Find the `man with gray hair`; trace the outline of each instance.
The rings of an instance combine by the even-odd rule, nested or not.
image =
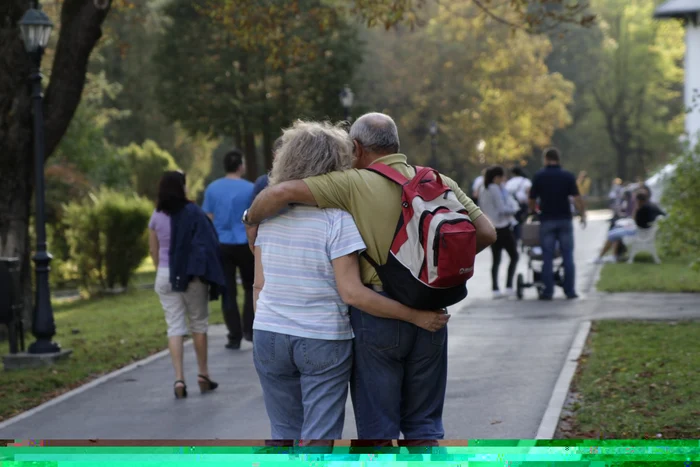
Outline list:
[[[376,317],[351,307],[351,322],[354,333],[354,367],[351,382],[351,393],[355,414],[358,436],[362,440],[373,440],[370,444],[391,446],[391,440],[404,436],[405,445],[436,445],[444,436],[442,417],[447,382],[447,328],[432,333],[406,322]],[[379,113],[370,113],[359,118],[352,126],[350,132],[355,154],[355,169],[308,178],[301,181],[287,181],[268,188],[261,192],[242,219],[248,227],[249,242],[257,235],[256,225],[293,203],[345,210],[352,215],[367,248],[366,254],[378,264],[386,263],[402,208],[401,203],[402,189],[397,184],[366,168],[373,164],[386,164],[410,179],[415,176],[415,169],[407,163],[407,156],[398,153],[400,148],[397,126],[389,116]],[[477,251],[481,251],[496,240],[496,232],[491,223],[453,180],[441,174],[442,180],[454,193],[466,210],[476,229]],[[366,258],[361,257],[361,277],[364,285],[383,294],[382,283],[375,269]]]

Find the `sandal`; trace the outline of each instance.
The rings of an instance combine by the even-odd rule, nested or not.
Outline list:
[[[187,390],[185,382],[182,380],[176,380],[174,384],[174,392],[176,399],[182,399],[187,397]],[[181,385],[183,386],[178,386],[179,383],[183,384]]]
[[[201,393],[209,392],[215,390],[219,385],[219,384],[211,380],[206,376],[200,374],[197,377],[201,379],[198,382],[200,389]]]

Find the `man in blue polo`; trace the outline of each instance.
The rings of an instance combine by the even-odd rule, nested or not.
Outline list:
[[[238,350],[242,339],[252,342],[253,336],[252,328],[254,319],[253,296],[254,268],[254,256],[248,247],[245,227],[241,221],[241,216],[252,203],[254,184],[243,178],[246,172],[245,159],[244,154],[236,148],[225,154],[223,163],[226,175],[210,184],[206,189],[202,208],[212,220],[219,237],[227,283],[227,296],[222,298],[222,311],[228,331],[228,342],[225,348]],[[239,309],[237,299],[238,286],[236,276],[238,270],[244,291],[244,300],[242,317]]]
[[[568,299],[574,299],[578,298],[575,288],[574,244],[573,217],[571,206],[571,197],[580,215],[581,222],[585,229],[586,221],[585,206],[577,187],[576,178],[572,173],[562,169],[559,150],[555,148],[549,148],[544,151],[544,168],[537,172],[532,182],[529,197],[530,210],[534,213],[539,205],[540,231],[540,245],[542,249],[543,262],[542,271],[542,281],[545,287],[540,296],[540,300],[551,300],[553,296],[554,286],[553,261],[558,243],[564,266],[564,291]]]

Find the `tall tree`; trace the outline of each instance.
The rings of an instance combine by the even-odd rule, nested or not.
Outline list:
[[[429,126],[432,119],[439,123],[438,146],[438,167],[463,182],[475,174],[468,171],[484,163],[515,161],[529,154],[534,146],[548,144],[554,131],[571,123],[567,108],[574,88],[559,74],[549,72],[544,62],[552,47],[546,37],[528,35],[521,31],[514,32],[492,18],[483,16],[475,6],[456,0],[442,0],[424,28],[418,30],[372,31],[368,40],[369,56],[361,71],[367,85],[359,90],[359,99],[396,117],[402,130],[402,144],[417,163],[428,163],[431,155]],[[480,158],[479,143],[485,141],[484,160]]]
[[[678,137],[681,133],[683,108],[681,86],[683,77],[682,62],[684,51],[682,25],[671,22],[660,22],[653,19],[653,10],[656,3],[652,0],[598,0],[595,4],[601,20],[601,28],[604,34],[603,47],[600,53],[600,72],[588,96],[591,107],[596,111],[589,117],[597,118],[608,137],[613,150],[617,176],[626,180],[646,175],[648,164],[677,149]]]
[[[30,313],[30,298],[28,228],[33,182],[32,125],[31,104],[27,81],[31,68],[31,61],[24,49],[17,22],[34,2],[26,0],[4,0],[0,5],[0,49],[0,113],[0,256],[14,256],[23,258],[23,282],[25,289],[25,312]],[[48,156],[52,153],[66,131],[81,98],[90,54],[102,33],[102,26],[111,6],[111,1],[81,0],[63,0],[60,18],[60,32],[56,46],[50,81],[46,90],[44,103],[46,147]]]
[[[272,158],[272,143],[279,134],[280,128],[289,124],[295,118],[325,118],[342,116],[338,95],[344,84],[351,82],[354,67],[360,60],[361,49],[354,36],[354,29],[319,0],[298,1],[298,14],[288,18],[279,35],[284,39],[278,44],[241,44],[225,19],[216,17],[210,22],[200,15],[208,1],[176,0],[166,11],[173,18],[156,56],[162,88],[159,98],[163,111],[174,121],[179,121],[187,130],[230,137],[243,143],[250,177],[256,177],[255,136],[263,141],[265,169],[269,169]],[[182,66],[183,59],[188,65]]]

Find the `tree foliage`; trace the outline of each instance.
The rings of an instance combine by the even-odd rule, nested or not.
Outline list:
[[[592,7],[598,18],[597,26],[587,29],[560,28],[555,34],[560,40],[553,39],[557,59],[550,62],[551,69],[560,72],[577,85],[575,105],[572,109],[574,124],[555,136],[555,143],[561,146],[569,164],[578,169],[587,170],[599,183],[601,189],[607,190],[609,181],[618,176],[628,180],[646,176],[678,151],[678,138],[683,130],[682,124],[684,111],[681,93],[683,80],[682,61],[684,53],[683,28],[677,22],[653,20],[653,11],[656,2],[652,0],[595,0]]]
[[[316,118],[338,117],[343,113],[337,96],[344,84],[351,82],[354,65],[360,61],[361,49],[355,38],[355,29],[343,18],[319,0],[304,0],[270,8],[271,22],[277,14],[287,15],[284,24],[272,36],[279,36],[279,42],[261,41],[263,46],[240,38],[238,21],[246,17],[245,9],[235,15],[219,14],[219,9],[205,10],[209,0],[191,1],[175,0],[165,11],[173,19],[162,38],[155,60],[158,66],[161,91],[158,95],[162,111],[173,121],[177,121],[190,132],[233,137],[237,145],[244,147],[248,159],[247,164],[251,177],[256,176],[255,136],[262,140],[266,169],[271,165],[271,146],[280,129],[296,118]],[[256,26],[269,32],[270,25],[264,22]],[[296,14],[287,16],[293,3]]]
[[[517,161],[531,153],[533,146],[548,144],[554,131],[571,123],[566,106],[571,102],[573,86],[560,75],[549,73],[544,61],[552,47],[545,36],[527,36],[523,31],[513,31],[492,19],[481,15],[474,5],[454,0],[441,2],[424,29],[411,32],[400,28],[391,32],[372,31],[369,41],[370,54],[362,69],[366,84],[360,91],[360,100],[370,108],[385,111],[396,118],[402,133],[402,145],[412,151],[411,159],[421,164],[429,162],[430,152],[429,124],[433,119],[439,123],[438,148],[438,167],[462,179],[473,174],[466,174],[465,168],[487,163]],[[483,160],[477,146],[482,139],[486,144]]]

